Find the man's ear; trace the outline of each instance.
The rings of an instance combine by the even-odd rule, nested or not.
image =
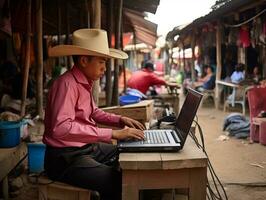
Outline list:
[[[86,56],[80,56],[79,58],[79,62],[81,67],[86,67],[86,65],[88,61]]]

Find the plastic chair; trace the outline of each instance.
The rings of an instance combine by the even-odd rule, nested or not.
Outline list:
[[[257,87],[259,86],[251,88],[247,91],[249,105],[250,115],[250,138],[252,141],[259,142],[262,144],[266,144],[266,120],[258,124],[259,123],[254,123],[254,118],[259,116],[257,115],[262,111],[266,111],[266,87]]]
[[[232,92],[227,98],[224,103],[224,111],[226,111],[226,109],[230,104],[233,107],[235,107],[235,104],[240,104],[242,107],[242,114],[245,115],[246,113],[246,95],[248,90],[254,86],[243,86],[239,88],[233,87],[233,91]]]

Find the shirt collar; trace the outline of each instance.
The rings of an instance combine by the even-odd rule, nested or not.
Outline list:
[[[74,65],[72,69],[71,68],[71,72],[78,83],[79,83],[91,86],[93,85],[93,81],[92,80],[88,80],[81,70],[76,66]]]

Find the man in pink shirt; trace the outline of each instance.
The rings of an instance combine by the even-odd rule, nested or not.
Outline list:
[[[153,63],[149,62],[147,62],[142,69],[133,73],[127,83],[128,87],[133,88],[131,89],[136,89],[138,90],[144,94],[147,92],[150,86],[161,85],[166,85],[166,84],[165,80],[159,77],[153,72],[154,70]]]
[[[121,51],[114,49],[108,48],[107,35],[105,31],[98,29],[81,29],[73,32],[73,45],[60,45],[52,48],[50,51],[50,56],[60,56],[73,55],[74,67],[62,75],[53,82],[49,92],[45,115],[45,130],[43,138],[43,142],[47,145],[45,156],[45,169],[49,178],[85,188],[98,191],[102,200],[117,200],[121,199],[121,172],[119,168],[117,147],[111,144],[111,139],[115,139],[119,140],[133,138],[142,140],[144,137],[143,131],[145,127],[139,122],[130,118],[107,113],[98,108],[95,104],[92,97],[92,89],[93,83],[104,75],[107,59],[114,58],[127,59],[127,54]],[[97,123],[121,127],[121,130],[115,130],[97,127]]]

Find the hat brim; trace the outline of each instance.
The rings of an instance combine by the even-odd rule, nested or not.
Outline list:
[[[59,45],[49,49],[49,56],[54,57],[66,56],[77,55],[87,55],[103,57],[109,58],[126,59],[128,58],[128,55],[124,52],[120,50],[111,48],[109,48],[109,54],[107,54],[91,50],[74,45]]]

